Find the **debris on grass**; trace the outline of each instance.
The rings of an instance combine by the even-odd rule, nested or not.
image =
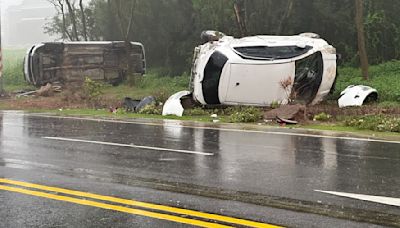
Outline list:
[[[294,105],[287,105],[281,106],[278,108],[267,111],[264,114],[264,119],[269,120],[276,120],[274,119],[283,120],[294,121],[298,122],[306,120],[306,107],[303,105],[298,104]]]
[[[152,96],[148,96],[140,100],[136,100],[129,97],[125,97],[123,103],[123,107],[124,107],[126,112],[134,112],[139,113],[148,106],[153,105],[153,103],[155,108],[155,98]]]

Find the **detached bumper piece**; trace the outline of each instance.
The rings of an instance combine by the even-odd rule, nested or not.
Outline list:
[[[338,104],[340,108],[342,108],[352,106],[361,106],[370,102],[373,102],[378,100],[378,91],[375,89],[371,87],[362,85],[356,85],[358,86],[350,85],[352,86],[348,86],[345,90],[341,92],[341,95],[338,101]]]

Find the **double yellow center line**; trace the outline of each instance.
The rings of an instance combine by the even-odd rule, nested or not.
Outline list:
[[[191,210],[162,205],[154,204],[132,200],[125,199],[109,196],[100,195],[91,193],[41,185],[7,179],[0,178],[0,190],[14,192],[33,196],[40,197],[77,204],[122,212],[157,219],[166,220],[179,223],[192,225],[202,227],[219,227],[224,228],[233,226],[219,224],[216,222],[220,222],[227,224],[237,225],[251,227],[256,227],[277,228],[278,226],[236,218],[220,215],[212,214]],[[116,205],[90,200],[87,198],[142,208],[142,209],[139,209]],[[51,193],[62,193],[70,196],[57,195]],[[180,216],[189,216],[194,218],[185,218]],[[30,189],[42,190],[46,192],[31,190]],[[71,196],[83,197],[85,199],[72,197]],[[143,209],[151,209],[152,211],[148,211]]]

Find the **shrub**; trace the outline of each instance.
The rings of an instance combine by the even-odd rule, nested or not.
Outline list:
[[[332,116],[324,112],[323,112],[321,113],[320,113],[314,116],[313,120],[315,121],[319,121],[323,122],[328,121],[332,118]]]
[[[231,114],[230,117],[230,122],[235,123],[246,123],[255,122],[259,121],[262,117],[262,113],[260,109],[255,107],[235,107],[236,111]]]
[[[159,102],[164,103],[165,103],[165,101],[173,94],[167,90],[163,88],[160,89],[156,90],[153,94],[153,95],[156,100],[156,102],[161,103]]]
[[[104,91],[105,85],[102,83],[100,83],[90,79],[91,78],[86,78],[83,84],[83,93],[88,103],[95,107],[99,105],[100,101],[100,96],[104,94],[103,89]]]

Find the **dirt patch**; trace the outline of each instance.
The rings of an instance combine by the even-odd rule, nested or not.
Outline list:
[[[314,116],[321,113],[325,113],[330,115],[335,118],[339,116],[355,116],[374,115],[378,115],[382,114],[387,115],[400,115],[400,107],[381,107],[377,105],[369,105],[358,107],[354,107],[340,108],[335,104],[321,104],[319,105],[311,106],[307,108],[307,118],[312,120]]]
[[[75,96],[71,98],[65,98],[72,94],[58,94],[51,97],[39,97],[35,96],[18,98],[10,97],[6,99],[0,100],[0,106],[6,109],[22,110],[37,109],[51,110],[52,109],[63,109],[70,108],[68,109],[89,108],[101,108],[116,107],[122,103],[115,98],[110,96],[105,96],[101,98],[97,104],[93,104],[85,100],[78,96]]]
[[[286,105],[278,108],[267,111],[264,114],[264,119],[271,120],[273,120],[277,118],[284,119],[300,121],[304,121],[305,119],[305,115],[306,107],[302,105]]]

